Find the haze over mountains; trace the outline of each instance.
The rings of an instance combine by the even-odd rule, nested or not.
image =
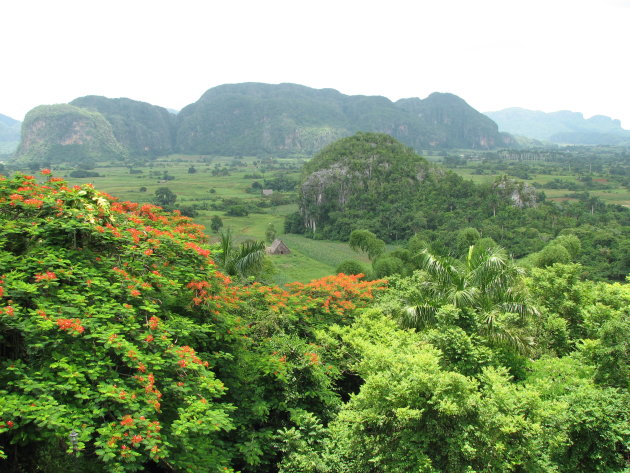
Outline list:
[[[499,111],[484,113],[498,124],[500,130],[516,135],[561,144],[590,145],[618,145],[630,143],[630,131],[622,129],[620,121],[601,115],[596,115],[586,120],[581,113],[568,111],[560,111],[549,113],[518,108],[510,108]]]
[[[630,131],[621,129],[620,122],[601,115],[585,120],[581,113],[568,112],[544,113],[515,108],[481,114],[456,95],[435,92],[424,99],[410,98],[393,101],[381,96],[349,96],[332,89],[315,89],[295,84],[240,83],[217,86],[206,91],[198,101],[183,108],[177,115],[164,108],[126,98],[113,99],[97,96],[80,97],[67,104],[39,106],[28,113],[23,124],[20,144],[19,122],[0,115],[0,153],[9,153],[17,148],[16,157],[23,160],[66,160],[122,158],[129,156],[155,156],[173,153],[231,155],[297,155],[310,156],[335,140],[362,131],[386,133],[418,151],[451,148],[484,149],[517,146],[513,134],[550,142],[570,144],[622,144],[630,142]]]

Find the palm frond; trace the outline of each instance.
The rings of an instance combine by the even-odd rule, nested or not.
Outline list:
[[[435,324],[436,320],[436,316],[438,309],[437,307],[429,304],[421,304],[419,305],[411,306],[407,307],[403,310],[400,322],[403,327],[408,328],[415,328],[419,330]]]
[[[265,251],[265,245],[263,241],[253,241],[249,240],[241,244],[234,258],[236,269],[240,275],[244,276],[252,274],[262,268],[266,254]]]

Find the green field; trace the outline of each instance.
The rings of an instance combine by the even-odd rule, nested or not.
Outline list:
[[[340,263],[349,259],[357,260],[369,266],[369,261],[363,256],[352,251],[346,243],[314,240],[293,234],[283,235],[284,217],[298,209],[296,203],[271,205],[271,200],[283,196],[290,202],[295,202],[295,193],[276,193],[275,197],[262,196],[260,192],[248,194],[247,190],[255,180],[263,184],[265,179],[271,179],[282,174],[298,177],[303,159],[262,159],[251,157],[235,158],[231,157],[171,155],[133,168],[116,163],[94,169],[102,177],[92,178],[68,178],[69,170],[54,170],[57,176],[65,176],[71,184],[91,182],[99,189],[123,200],[138,202],[152,202],[156,190],[161,187],[167,187],[177,195],[176,206],[204,205],[209,207],[224,199],[240,199],[244,202],[256,202],[266,199],[269,205],[241,217],[226,215],[224,210],[200,209],[195,221],[205,227],[211,242],[218,238],[210,229],[211,218],[218,214],[223,221],[224,229],[230,228],[237,242],[247,239],[263,240],[269,224],[274,226],[278,235],[293,252],[289,255],[271,257],[277,271],[274,278],[277,283],[296,281],[306,282],[312,279],[331,274]],[[498,176],[507,172],[494,172],[484,168],[484,174],[479,174],[480,160],[473,160],[466,165],[452,168],[454,172],[478,184],[493,182]],[[630,190],[619,186],[610,189],[590,190],[591,194],[608,203],[630,206]],[[528,181],[545,185],[557,178],[572,183],[578,183],[578,177],[565,171],[548,174],[530,173]],[[543,189],[548,199],[558,201],[574,199],[570,196],[574,191],[568,189]],[[217,168],[229,170],[229,176],[214,175]],[[439,156],[427,156],[428,160],[439,164],[444,159]],[[165,174],[174,179],[166,181],[162,180]],[[196,173],[188,173],[191,166],[196,169]],[[259,175],[253,180],[251,175]],[[593,178],[603,178],[601,174]]]
[[[605,181],[612,188],[608,189],[586,189],[590,194],[609,204],[616,204],[630,207],[630,189],[621,186],[613,181],[609,180],[610,176],[604,173],[592,173],[593,180]],[[478,184],[490,184],[499,176],[505,174],[510,175],[509,169],[499,172],[490,170],[480,161],[471,161],[466,166],[450,167],[450,169],[466,179]],[[569,183],[580,183],[578,174],[568,173],[566,168],[562,171],[557,171],[550,173],[543,173],[529,172],[529,178],[525,182],[547,185],[556,179],[560,179]],[[548,199],[558,201],[575,200],[571,195],[577,191],[564,188],[557,189],[541,189]],[[442,163],[444,157],[430,156],[429,160],[438,164]],[[483,174],[477,173],[480,167],[485,170]],[[508,166],[517,163],[508,161]]]
[[[224,167],[233,162],[233,158],[213,158],[210,163],[203,162],[206,157],[173,156],[159,159],[152,166],[136,167],[141,173],[131,174],[128,167],[114,165],[93,169],[102,176],[95,178],[67,178],[70,184],[93,183],[95,187],[123,200],[138,202],[151,202],[158,187],[169,187],[177,196],[176,206],[213,202],[222,198],[239,198],[245,201],[254,201],[263,198],[259,195],[245,192],[254,180],[261,182],[266,178],[271,178],[285,171],[279,170],[260,172],[260,166],[254,165],[256,158],[241,158],[246,165],[230,172],[230,176],[213,176],[212,171],[217,163]],[[213,215],[220,215],[226,228],[231,228],[237,242],[250,238],[260,240],[265,238],[265,232],[270,223],[277,229],[277,234],[293,252],[289,255],[270,256],[277,272],[273,276],[275,283],[283,284],[294,281],[308,282],[313,279],[333,274],[338,264],[349,259],[359,260],[369,267],[369,259],[351,250],[347,243],[312,240],[299,235],[283,234],[284,216],[297,210],[297,204],[286,204],[269,207],[242,217],[227,216],[224,211],[200,210],[194,221],[204,226],[211,242],[218,238],[210,229],[210,221]],[[159,183],[155,173],[163,174],[164,170],[175,179]],[[245,174],[263,174],[263,179],[244,178]],[[197,173],[189,174],[188,170],[192,164],[196,169]],[[296,160],[277,160],[292,165]],[[288,174],[298,175],[298,171],[292,170]],[[55,175],[63,175],[63,171],[55,171]],[[210,189],[214,189],[216,193],[210,193]],[[141,192],[143,186],[147,190]]]

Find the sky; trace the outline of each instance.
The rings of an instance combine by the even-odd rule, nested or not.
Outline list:
[[[296,83],[315,88],[332,88],[349,95],[381,95],[393,100],[409,97],[423,98],[436,91],[456,94],[481,112],[517,107],[548,112],[567,110],[583,113],[586,118],[598,114],[621,120],[623,127],[630,130],[630,0],[316,0],[169,0],[14,0],[0,2],[0,113],[21,121],[29,110],[40,104],[66,103],[83,95],[126,97],[177,110],[197,100],[208,89],[221,84],[245,82]]]

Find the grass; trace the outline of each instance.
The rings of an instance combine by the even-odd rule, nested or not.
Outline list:
[[[92,183],[99,189],[123,200],[138,202],[151,202],[158,187],[169,187],[177,196],[176,204],[189,205],[224,198],[238,198],[249,201],[261,199],[261,195],[246,193],[254,180],[244,177],[248,174],[261,173],[259,166],[255,165],[257,158],[242,158],[246,165],[230,172],[230,176],[213,176],[212,171],[216,163],[227,167],[234,159],[213,157],[210,165],[204,162],[204,157],[187,157],[171,156],[159,159],[151,166],[141,167],[142,173],[131,174],[128,167],[115,165],[93,169],[103,177],[93,178],[66,178],[70,184]],[[220,215],[225,229],[231,228],[237,242],[249,239],[263,240],[269,224],[274,226],[278,235],[293,252],[289,255],[270,256],[277,270],[274,279],[276,283],[283,284],[294,281],[308,282],[313,279],[332,274],[340,263],[348,259],[353,259],[369,264],[367,258],[352,251],[346,243],[312,240],[299,235],[282,235],[285,216],[297,210],[297,204],[286,204],[262,209],[260,213],[251,213],[245,217],[227,216],[223,211],[201,210],[194,221],[204,226],[211,242],[216,242],[218,238],[210,229],[210,222],[213,215]],[[165,171],[176,179],[165,182],[157,182]],[[255,180],[260,182],[283,171],[264,172],[264,178]],[[197,173],[189,174],[188,169],[192,164],[196,169]],[[277,160],[291,164],[294,160]],[[147,188],[143,193],[139,190],[143,187]],[[55,171],[55,175],[61,175],[60,171]]]
[[[142,173],[131,174],[128,167],[115,164],[94,169],[103,177],[79,179],[67,177],[70,184],[91,182],[99,189],[121,199],[144,203],[152,201],[156,190],[160,187],[169,187],[177,196],[176,204],[189,205],[197,203],[210,203],[221,198],[238,198],[247,201],[255,201],[262,198],[260,194],[246,193],[254,180],[245,175],[262,174],[262,178],[256,180],[262,184],[264,178],[272,178],[279,173],[299,174],[299,170],[283,171],[280,166],[295,165],[299,161],[292,159],[276,159],[276,169],[263,172],[263,165],[270,164],[253,157],[238,158],[246,166],[231,168],[229,176],[212,176],[215,166],[228,167],[236,161],[231,157],[182,156],[173,155],[160,158],[147,166],[137,167]],[[216,241],[218,236],[210,231],[210,221],[213,215],[220,215],[225,228],[231,228],[236,242],[248,239],[262,240],[269,225],[274,225],[278,235],[293,252],[289,255],[271,256],[276,269],[275,282],[281,284],[293,281],[305,282],[334,273],[337,266],[345,260],[357,260],[369,268],[369,259],[352,251],[346,243],[309,239],[299,235],[283,234],[284,217],[298,209],[295,203],[266,208],[245,217],[228,216],[221,210],[202,210],[194,220],[205,227],[211,241]],[[590,193],[606,202],[630,206],[630,190],[619,187],[609,190],[591,190]],[[454,168],[455,173],[478,184],[493,182],[500,173],[476,174],[474,166]],[[545,184],[557,178],[570,182],[577,182],[575,175],[532,174],[529,182]],[[567,195],[573,192],[567,189],[545,189],[546,198],[553,200],[571,200]],[[175,178],[166,182],[159,182],[165,173]],[[428,160],[439,163],[442,159],[438,156],[428,156]],[[198,171],[190,175],[188,171],[191,165]],[[55,171],[55,175],[62,176],[63,172]],[[139,191],[144,187],[146,191]]]

